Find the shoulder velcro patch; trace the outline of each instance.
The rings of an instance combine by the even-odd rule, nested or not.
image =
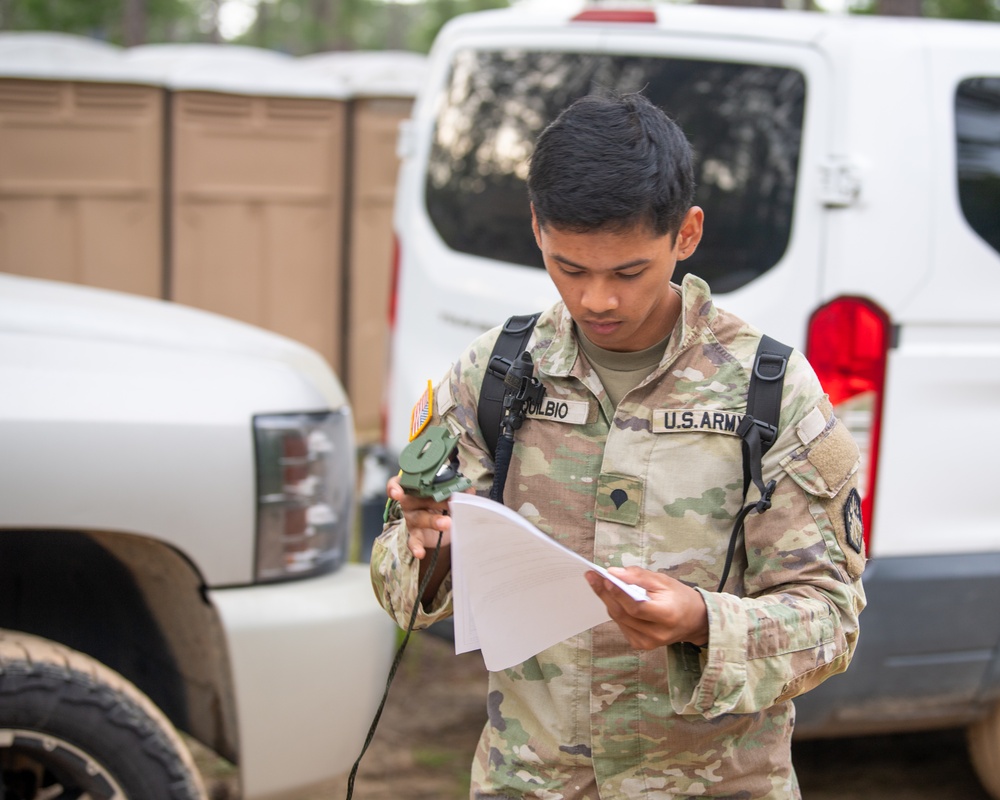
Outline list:
[[[796,482],[811,495],[830,498],[835,496],[859,468],[860,462],[858,447],[851,434],[840,421],[836,420],[823,434],[812,439],[809,443],[798,448],[781,461],[781,465]]]

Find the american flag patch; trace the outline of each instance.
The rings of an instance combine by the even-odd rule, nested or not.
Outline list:
[[[433,396],[433,389],[431,381],[428,380],[426,390],[411,411],[411,419],[409,440],[412,441],[422,432],[429,422],[431,415]]]

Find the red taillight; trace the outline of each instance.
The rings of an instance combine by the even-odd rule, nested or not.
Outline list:
[[[626,9],[604,8],[592,8],[582,11],[573,17],[572,21],[599,22],[648,23],[656,23],[656,14],[654,9]]]
[[[838,415],[858,442],[862,457],[859,479],[866,544],[870,542],[887,359],[892,328],[888,315],[871,301],[857,297],[841,297],[819,308],[811,317],[808,330],[807,357],[816,372]]]

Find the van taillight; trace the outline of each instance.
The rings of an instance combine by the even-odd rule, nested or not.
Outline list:
[[[573,17],[571,21],[600,22],[652,23],[656,22],[656,11],[652,9],[591,8],[582,11]]]
[[[856,297],[840,297],[817,309],[810,319],[806,354],[831,402],[837,415],[852,433],[861,451],[861,464],[859,479],[866,543],[870,544],[888,349],[890,345],[892,328],[888,315],[871,301]]]

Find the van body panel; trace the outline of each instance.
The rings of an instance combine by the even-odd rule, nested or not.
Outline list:
[[[865,586],[868,602],[857,649],[848,672],[796,699],[796,735],[804,738],[835,734],[852,735],[967,724],[984,715],[989,708],[986,702],[1000,691],[1000,670],[996,644],[1000,637],[1000,618],[982,613],[983,608],[995,608],[1000,602],[1000,553],[985,551],[961,555],[882,558],[872,560],[865,572]]]
[[[1000,325],[913,325],[901,329],[898,347],[890,352],[878,479],[870,553],[874,559],[892,556],[969,553],[996,551],[998,546],[995,500],[996,470],[985,465],[1000,446],[1000,430],[995,423],[1000,395]]]

